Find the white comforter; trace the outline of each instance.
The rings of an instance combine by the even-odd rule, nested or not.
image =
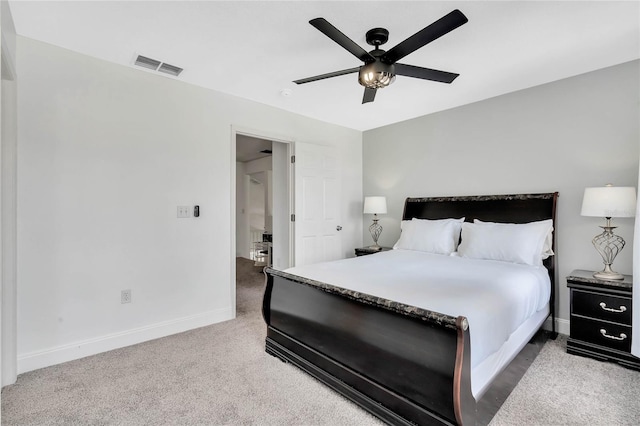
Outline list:
[[[550,295],[550,282],[546,268],[496,261],[472,259],[405,250],[392,250],[373,255],[290,268],[286,272],[349,289],[453,316],[466,316],[469,322],[471,343],[471,367],[473,368],[488,356],[498,350],[514,331],[529,317],[547,305]]]

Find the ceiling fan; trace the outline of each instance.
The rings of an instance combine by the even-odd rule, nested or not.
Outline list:
[[[319,75],[294,81],[297,85],[352,73],[359,72],[358,82],[365,88],[362,104],[374,101],[377,89],[386,87],[395,80],[396,75],[412,77],[446,83],[450,83],[460,74],[398,63],[396,62],[420,48],[466,23],[468,19],[463,13],[456,9],[418,32],[387,51],[379,48],[387,42],[389,33],[387,29],[381,28],[370,29],[366,34],[367,43],[374,46],[374,50],[367,52],[326,20],[322,18],[312,19],[309,23],[359,59],[365,63],[361,66]]]

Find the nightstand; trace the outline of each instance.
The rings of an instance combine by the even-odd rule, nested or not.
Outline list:
[[[390,247],[382,247],[378,248],[370,247],[363,247],[359,248],[355,248],[355,255],[357,256],[361,256],[373,254],[383,251],[387,251],[393,249]]]
[[[570,336],[567,342],[567,353],[585,356],[604,361],[616,362],[626,367],[636,370],[640,370],[640,359],[630,354],[632,331],[632,276],[626,275],[623,280],[601,280],[593,277],[593,271],[575,270],[567,278],[567,285],[570,291]]]

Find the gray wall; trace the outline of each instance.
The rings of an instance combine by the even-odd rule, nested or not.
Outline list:
[[[21,74],[18,83],[18,221],[18,371],[22,372],[232,318],[235,311],[235,143],[232,139],[233,129],[249,134],[264,134],[286,140],[334,146],[344,162],[340,171],[342,187],[341,215],[349,230],[341,234],[345,258],[362,242],[362,214],[350,207],[362,201],[362,133],[316,120],[129,67],[114,64],[18,36],[17,64]],[[177,219],[176,206],[198,204],[202,210],[199,218]],[[132,290],[131,304],[121,304],[120,296],[122,289]]]
[[[398,239],[404,198],[411,196],[465,195],[515,193],[559,192],[557,231],[560,286],[559,317],[568,319],[569,300],[564,277],[574,269],[602,269],[602,261],[590,242],[605,220],[579,216],[584,188],[612,183],[617,186],[636,186],[638,181],[639,109],[639,60],[612,67],[365,132],[363,136],[363,195],[386,195],[389,213],[380,217],[384,230],[378,243],[391,246]],[[617,232],[627,240],[627,247],[616,259],[613,269],[630,274],[632,270],[633,219],[613,220],[619,227]],[[365,244],[372,241],[367,228],[371,219],[366,217],[363,224],[363,237]],[[567,321],[560,321],[561,331],[568,332]]]

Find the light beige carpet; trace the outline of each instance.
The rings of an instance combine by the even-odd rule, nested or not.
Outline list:
[[[522,379],[491,422],[491,426],[523,425],[561,425],[590,426],[640,425],[640,372],[629,370],[618,365],[566,354],[566,337],[561,336],[555,341],[548,341]]]
[[[381,422],[303,372],[264,353],[265,326],[260,312],[264,277],[249,261],[238,259],[238,315],[237,319],[20,375],[16,384],[4,388],[2,394],[2,425],[377,425]],[[633,425],[640,419],[640,374],[620,367],[569,355],[564,352],[564,339],[547,343],[520,383],[493,420],[492,425]]]

